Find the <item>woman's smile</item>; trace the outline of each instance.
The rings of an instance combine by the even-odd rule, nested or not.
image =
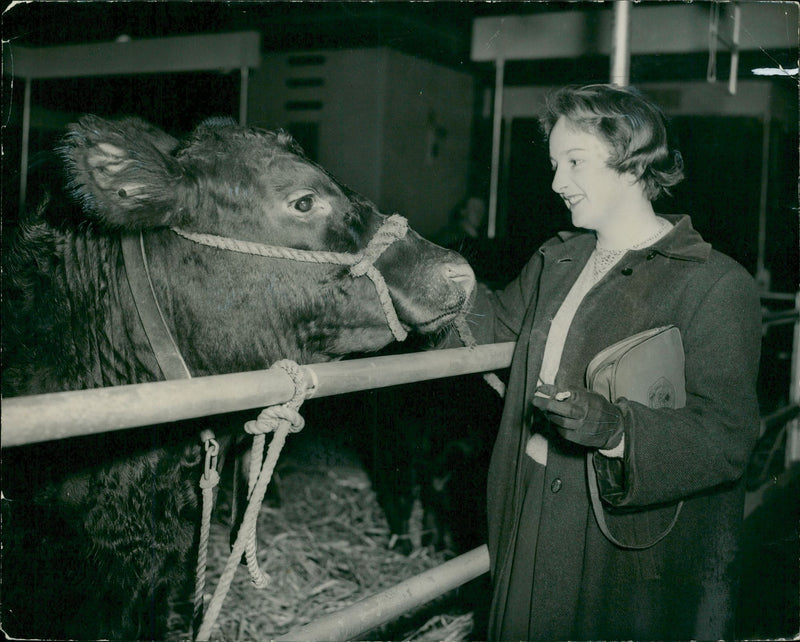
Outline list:
[[[549,140],[551,165],[554,171],[552,189],[561,197],[571,214],[572,226],[595,231],[605,241],[604,245],[615,246],[623,242],[631,234],[640,238],[639,231],[647,231],[653,226],[654,218],[651,204],[644,194],[642,184],[631,173],[621,173],[609,165],[613,148],[596,134],[580,128],[562,117],[556,123],[551,131]]]

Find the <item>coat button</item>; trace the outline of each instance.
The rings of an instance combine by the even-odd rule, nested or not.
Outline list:
[[[551,486],[550,487],[552,492],[554,493],[558,493],[562,487],[562,481],[560,478],[556,478],[551,482]]]
[[[626,276],[632,275],[633,271],[630,267],[626,267],[621,270],[621,273]]]

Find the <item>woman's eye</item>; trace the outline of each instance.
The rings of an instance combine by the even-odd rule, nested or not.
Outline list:
[[[300,198],[294,203],[294,208],[298,211],[304,213],[308,213],[313,207],[314,201],[312,195],[308,195]]]

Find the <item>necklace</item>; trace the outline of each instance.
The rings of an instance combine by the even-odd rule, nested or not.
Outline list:
[[[594,282],[599,281],[602,277],[624,254],[630,250],[636,250],[650,245],[665,235],[672,228],[672,224],[665,219],[658,217],[658,228],[655,233],[643,240],[626,248],[616,249],[606,249],[597,244],[592,256],[592,270]]]

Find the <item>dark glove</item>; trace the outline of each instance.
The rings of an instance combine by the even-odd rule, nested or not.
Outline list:
[[[532,404],[543,411],[551,423],[562,437],[575,443],[591,448],[608,449],[616,447],[620,442],[623,435],[622,411],[599,394],[583,388],[569,389],[560,391],[554,386],[545,384],[537,388]]]

